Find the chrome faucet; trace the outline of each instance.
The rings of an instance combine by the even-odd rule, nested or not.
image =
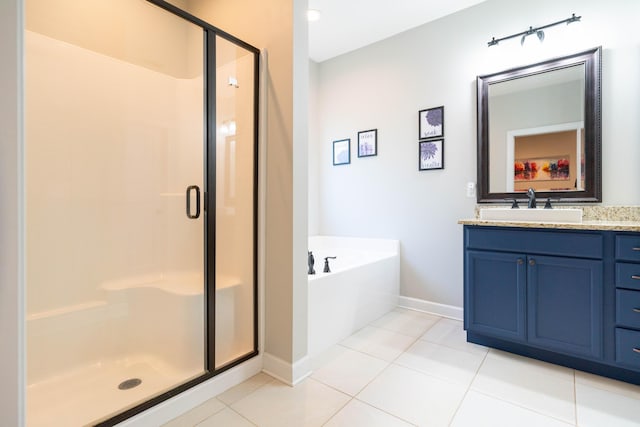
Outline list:
[[[527,192],[528,202],[528,208],[533,209],[531,208],[536,208],[536,197],[535,192],[533,188],[529,188]]]

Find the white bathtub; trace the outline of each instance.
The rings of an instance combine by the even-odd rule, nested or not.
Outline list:
[[[342,340],[367,324],[385,314],[397,306],[399,293],[399,240],[353,238],[329,236],[309,236],[309,250],[314,253],[316,275],[309,275],[308,310],[308,351],[312,357]],[[324,259],[328,256],[334,256],[338,258],[329,260],[331,273],[323,273]]]

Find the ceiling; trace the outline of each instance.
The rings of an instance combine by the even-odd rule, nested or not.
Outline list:
[[[322,13],[319,21],[309,22],[309,57],[318,63],[339,55],[349,52],[458,11],[482,2],[486,0],[309,0],[309,8],[318,10]]]

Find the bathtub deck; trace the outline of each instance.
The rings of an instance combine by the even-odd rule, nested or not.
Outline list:
[[[49,427],[53,425],[77,426],[90,424],[106,414],[118,413],[129,403],[146,401],[152,395],[158,393],[201,373],[202,372],[179,372],[156,359],[149,357],[137,357],[137,358],[90,365],[42,382],[28,386],[27,425],[31,427]],[[119,390],[118,385],[128,378],[141,378],[143,383],[129,390]]]

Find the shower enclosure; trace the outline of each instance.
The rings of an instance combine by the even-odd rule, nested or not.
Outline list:
[[[257,139],[258,50],[161,0],[26,0],[25,71],[27,298],[27,426],[114,424],[246,360],[257,354]]]

